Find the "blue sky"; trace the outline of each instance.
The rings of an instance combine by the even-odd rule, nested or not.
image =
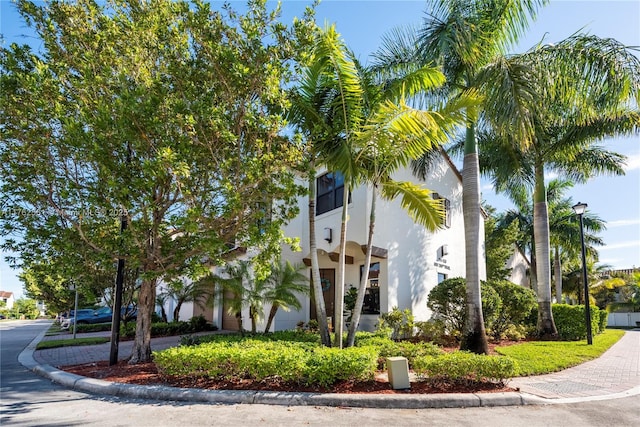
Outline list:
[[[607,244],[599,249],[601,263],[610,265],[614,268],[628,268],[640,266],[640,137],[603,141],[608,149],[624,154],[628,157],[626,175],[622,177],[599,177],[584,185],[575,186],[567,195],[575,200],[589,204],[588,210],[607,222],[607,230],[600,235]],[[544,9],[513,52],[523,52],[543,39],[547,42],[557,42],[579,31],[605,37],[614,38],[629,46],[640,46],[640,0],[611,1],[569,0],[556,0]],[[410,24],[419,24],[424,14],[424,1],[382,1],[362,0],[358,1],[324,0],[318,8],[318,22],[335,23],[346,42],[360,57],[363,62],[379,46],[382,35],[394,27]],[[20,37],[27,32],[10,0],[0,0],[0,32],[4,37],[4,44],[14,42],[33,43],[33,39]],[[0,263],[0,289],[14,292],[19,297],[22,293],[22,287],[16,276],[16,272],[8,267],[3,259]],[[494,195],[489,183],[485,183],[482,188],[484,199],[501,211],[512,206],[504,197]],[[285,21],[299,14],[310,1],[284,0],[283,14]],[[234,7],[240,8],[245,1],[231,1]]]

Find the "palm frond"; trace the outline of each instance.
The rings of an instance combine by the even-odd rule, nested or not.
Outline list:
[[[434,231],[441,227],[444,219],[444,210],[441,200],[433,199],[431,191],[410,182],[405,182],[389,181],[383,183],[381,191],[381,196],[388,200],[394,199],[399,196],[402,196],[400,200],[401,205],[417,223],[421,224],[429,230]]]

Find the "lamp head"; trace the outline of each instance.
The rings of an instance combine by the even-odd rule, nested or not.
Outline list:
[[[585,212],[588,205],[586,203],[582,203],[578,202],[576,205],[572,206],[572,208],[577,215],[581,215]]]

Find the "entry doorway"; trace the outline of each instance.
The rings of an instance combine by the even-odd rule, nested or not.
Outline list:
[[[332,317],[334,312],[334,298],[335,290],[334,286],[335,282],[335,269],[320,269],[320,275],[325,306],[326,312],[328,317]],[[310,313],[310,319],[317,320],[317,316],[314,297],[312,292],[311,296]]]

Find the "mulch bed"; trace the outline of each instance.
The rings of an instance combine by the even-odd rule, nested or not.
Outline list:
[[[393,390],[385,376],[381,373],[375,380],[363,382],[341,381],[330,388],[318,387],[312,387],[286,383],[277,380],[259,381],[246,379],[230,380],[218,380],[206,378],[175,376],[167,376],[159,373],[154,362],[131,365],[124,361],[120,361],[117,365],[109,366],[108,361],[94,363],[62,367],[64,371],[87,377],[95,378],[107,381],[143,385],[160,385],[184,388],[193,388],[213,390],[261,390],[289,392],[353,393],[366,394],[406,394],[457,393],[489,393],[517,391],[502,384],[488,383],[458,384],[434,384],[422,381],[412,382],[410,390]]]

